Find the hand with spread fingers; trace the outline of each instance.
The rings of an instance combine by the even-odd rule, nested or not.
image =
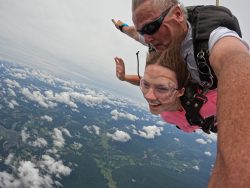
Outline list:
[[[125,79],[125,65],[123,59],[118,57],[115,57],[114,59],[116,63],[116,75],[119,80],[124,81]]]

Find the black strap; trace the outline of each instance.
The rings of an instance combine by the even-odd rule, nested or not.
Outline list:
[[[212,89],[217,87],[217,79],[215,74],[209,63],[208,40],[212,31],[220,26],[223,26],[238,33],[240,37],[242,36],[239,24],[237,19],[231,12],[228,8],[222,6],[206,5],[206,6],[203,5],[199,6],[190,6],[186,7],[188,12],[188,19],[192,26],[192,33],[194,49],[195,58],[197,63],[200,78],[202,82],[202,86]]]
[[[208,118],[204,119],[204,123],[201,128],[202,128],[202,129],[205,133],[210,134],[210,131],[216,133],[217,133],[217,129],[216,120],[215,116],[209,116],[211,117],[206,117]]]
[[[185,116],[191,127],[193,125],[200,126],[203,131],[209,134],[211,132],[209,131],[216,132],[217,132],[217,128],[215,125],[215,120],[216,120],[215,116],[211,116],[206,118],[203,118],[200,113],[200,110],[203,105],[207,102],[207,97],[203,94],[207,91],[206,90],[202,90],[200,86],[196,83],[190,83],[188,87],[186,88],[185,93],[181,98],[182,105],[186,112]]]

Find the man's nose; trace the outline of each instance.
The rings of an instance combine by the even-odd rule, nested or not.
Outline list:
[[[152,35],[144,34],[143,36],[146,43],[149,44],[153,41],[153,39]]]

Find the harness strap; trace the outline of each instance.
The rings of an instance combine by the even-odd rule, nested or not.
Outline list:
[[[202,106],[202,105],[206,103],[206,100],[203,99],[198,96],[192,100],[188,100],[186,101],[186,105],[184,105],[184,108],[186,112],[186,118],[190,125],[196,125],[200,126],[203,131],[208,134],[210,134],[210,131],[216,133],[217,131],[216,120],[215,116],[210,116],[206,118],[203,118],[200,114],[200,110]],[[203,97],[205,97],[204,94]]]
[[[201,128],[204,132],[209,134],[211,130],[211,132],[217,132],[216,120],[216,116],[212,116],[205,118],[203,118],[200,113],[201,108],[207,101],[208,100],[205,94],[208,91],[205,89],[201,90],[199,85],[198,84],[192,83],[190,83],[188,88],[187,86],[185,94],[181,99],[182,105],[186,112],[185,116],[190,125],[197,125],[201,127]]]
[[[231,12],[228,8],[222,6],[218,6],[208,5],[204,6],[190,6],[186,7],[188,12],[188,19],[192,26],[192,33],[195,57],[201,81],[201,85],[208,88],[213,89],[217,87],[217,79],[215,74],[209,63],[209,59],[208,42],[211,32],[215,29],[221,26],[226,27],[231,30],[237,32],[240,37],[242,36],[239,24],[237,19]]]
[[[217,126],[215,124],[216,120],[215,116],[211,116],[207,118],[206,117],[204,124],[202,125],[202,129],[205,133],[210,134],[210,131],[216,133],[217,133]]]

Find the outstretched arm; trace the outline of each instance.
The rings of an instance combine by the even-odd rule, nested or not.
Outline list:
[[[129,26],[120,20],[115,21],[113,18],[112,21],[116,28],[130,37],[139,42],[142,43],[142,44],[147,46],[147,45],[144,40],[143,36],[140,35],[136,30],[134,26]],[[123,27],[119,27],[123,25],[124,25]]]
[[[119,80],[124,81],[125,81],[134,85],[139,86],[140,84],[140,80],[138,76],[139,75],[126,75],[125,72],[125,65],[123,59],[118,57],[115,57],[114,59],[116,63],[116,75]]]
[[[225,187],[229,188],[240,187],[248,187],[250,184],[250,127],[250,103],[249,99],[250,95],[250,56],[247,48],[240,40],[234,37],[224,37],[218,41],[212,49],[210,57],[211,66],[212,66],[218,78],[218,100],[217,104],[218,120],[218,145],[216,162],[209,184],[208,188],[221,188]]]

